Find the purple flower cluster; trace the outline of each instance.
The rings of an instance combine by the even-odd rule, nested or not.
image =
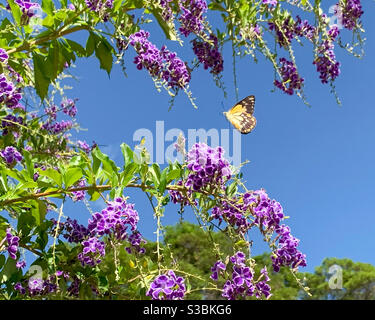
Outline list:
[[[164,61],[164,67],[165,69],[162,74],[162,78],[166,81],[171,88],[182,88],[187,86],[191,79],[190,74],[184,62],[179,58],[177,56],[175,52],[171,52],[167,49],[165,45],[161,49],[161,55]]]
[[[204,15],[208,9],[206,0],[187,0],[179,3],[180,9],[183,12],[179,18],[180,25],[181,25],[179,29],[181,33],[187,37],[191,33],[199,34],[204,28]]]
[[[167,21],[171,19],[172,15],[173,15],[172,10],[169,4],[169,3],[173,1],[174,0],[160,0],[160,5],[162,8],[162,14],[163,18]]]
[[[216,75],[221,73],[223,70],[223,59],[221,54],[218,48],[218,38],[214,35],[210,35],[210,41],[212,41],[212,44],[208,42],[202,41],[195,39],[193,41],[193,50],[198,59],[200,63],[203,63],[205,69],[211,68],[211,73]]]
[[[22,261],[17,261],[16,266],[16,268],[21,269],[25,267],[26,267],[26,261],[24,260],[20,260]]]
[[[21,88],[16,88],[14,84],[10,81],[9,82],[4,74],[0,74],[0,103],[5,103],[6,106],[10,108],[17,108],[19,105],[19,103],[22,98],[21,92]]]
[[[135,252],[143,254],[146,250],[140,246],[142,243],[146,243],[137,229],[137,225],[139,218],[137,211],[134,208],[134,204],[127,203],[125,199],[120,198],[116,198],[113,202],[108,202],[108,206],[100,212],[93,213],[92,219],[88,219],[88,227],[83,226],[76,221],[69,218],[64,222],[60,224],[60,232],[68,242],[81,243],[83,247],[83,251],[77,256],[82,265],[88,265],[93,266],[101,262],[102,257],[105,255],[105,244],[99,237],[106,235],[113,236],[118,240],[122,241],[127,240],[131,246],[124,248],[129,253]],[[55,225],[58,223],[53,219]]]
[[[266,5],[271,5],[269,6],[275,7],[277,4],[278,3],[277,0],[262,0],[262,3]]]
[[[86,193],[85,190],[79,190],[81,191],[76,191],[72,192],[72,196],[71,197],[74,202],[83,200],[85,196]],[[86,185],[86,184],[85,180],[81,179],[76,185],[76,187],[85,187]]]
[[[61,103],[62,111],[66,114],[73,118],[74,117],[75,117],[77,113],[77,109],[75,103],[77,99],[71,100],[73,99],[64,99]]]
[[[247,208],[251,208],[252,213],[255,217],[254,223],[260,226],[264,227],[268,230],[278,227],[285,216],[282,207],[280,203],[275,200],[271,200],[268,196],[264,189],[260,189],[252,192],[245,193],[243,197],[243,201]]]
[[[38,3],[34,3],[30,1],[26,0],[15,0],[15,2],[20,8],[23,14],[29,18],[33,17],[36,13],[36,9],[40,9],[40,5]]]
[[[274,252],[274,256],[271,257],[273,262],[273,268],[275,272],[279,271],[281,266],[286,266],[294,268],[298,268],[299,266],[303,267],[307,265],[306,260],[306,255],[302,254],[297,248],[300,240],[291,235],[289,226],[284,225],[280,225],[275,230],[279,237],[278,244],[278,248]]]
[[[277,42],[278,42],[280,47],[284,47],[289,45],[294,36],[294,26],[293,24],[290,16],[288,16],[283,22],[281,26],[280,26],[273,22],[269,22],[269,29],[274,31],[275,29]]]
[[[3,132],[2,130],[2,134],[3,136],[8,134],[9,132],[10,131],[17,130],[18,127],[16,123],[23,124],[23,118],[20,116],[14,116],[10,114],[9,114],[2,119],[1,125]]]
[[[92,236],[94,237],[91,237],[86,240],[82,241],[83,248],[83,252],[79,254],[78,255],[78,260],[81,262],[82,266],[88,265],[91,266],[95,266],[95,265],[100,263],[103,256],[104,258],[105,254],[105,244],[104,242],[99,240],[96,236]]]
[[[89,152],[90,154],[91,148],[87,143],[88,142],[84,141],[78,140],[77,143],[78,147],[88,154]]]
[[[14,289],[20,293],[20,294],[25,295],[26,293],[30,296],[34,296],[38,295],[40,296],[45,295],[56,292],[58,288],[56,281],[56,278],[62,277],[66,282],[70,277],[67,272],[60,271],[56,271],[55,275],[51,275],[45,280],[38,278],[33,277],[28,280],[27,283],[24,283],[25,287],[19,282],[15,284]]]
[[[211,269],[212,273],[210,277],[214,280],[217,281],[219,277],[219,276],[222,272],[226,270],[226,266],[220,259],[219,262],[218,260],[212,268],[211,266]]]
[[[113,8],[113,0],[85,0],[85,2],[90,11],[97,12],[97,13],[104,10]]]
[[[129,235],[127,240],[130,244],[130,247],[125,247],[125,250],[130,254],[134,253],[133,252],[141,254],[144,254],[146,251],[146,249],[140,246],[143,244],[147,243],[147,242],[142,236],[139,231],[135,231]]]
[[[338,27],[333,25],[328,32],[328,38],[322,42],[318,48],[318,55],[312,64],[315,64],[320,75],[321,82],[324,83],[333,82],[340,74],[340,62],[336,61],[336,57],[334,51],[334,42],[337,37],[339,33]]]
[[[256,298],[260,299],[264,295],[268,299],[271,295],[271,289],[267,282],[270,281],[266,268],[261,269],[261,274],[263,279],[255,283],[253,271],[246,264],[245,254],[240,251],[229,258],[232,265],[232,270],[231,279],[226,281],[223,287],[222,294],[223,297],[229,300],[234,300],[240,297],[252,296],[255,294]],[[224,273],[227,267],[222,261],[217,261],[211,269],[212,273],[211,278],[217,282],[220,273]]]
[[[170,270],[165,274],[157,276],[151,284],[149,289],[145,295],[152,297],[153,300],[183,300],[186,290],[183,277],[177,277],[173,271],[174,270]]]
[[[61,223],[60,221],[62,228],[65,232],[64,234],[64,238],[68,240],[68,242],[73,243],[71,242],[78,243],[79,243],[89,236],[89,230],[84,226],[78,223],[76,219],[72,220],[72,219],[68,217],[66,221],[67,222]],[[52,221],[56,224],[58,222],[54,221]]]
[[[44,110],[45,114],[49,116],[50,121],[55,120],[56,120],[57,116],[58,109],[56,105],[55,104],[50,107],[46,107]]]
[[[276,80],[274,82],[275,86],[277,87],[286,93],[290,95],[294,94],[295,90],[300,90],[302,87],[304,80],[304,79],[300,77],[297,71],[296,67],[293,62],[289,61],[284,58],[280,58],[280,61],[281,67],[279,67],[279,71],[281,75],[282,79],[282,81]]]
[[[223,147],[212,148],[204,143],[195,143],[187,155],[187,167],[191,172],[188,177],[185,186],[190,187],[195,191],[201,190],[207,186],[222,188],[225,182],[231,178],[231,170],[228,161],[223,157],[224,151]]]
[[[0,48],[0,62],[4,62],[6,63],[9,57],[7,53],[4,49]]]
[[[17,259],[17,255],[19,244],[19,237],[17,236],[13,236],[11,232],[11,228],[7,228],[6,233],[6,239],[8,244],[7,249],[8,252],[10,257],[15,260]]]
[[[186,192],[187,196],[186,196],[181,192],[177,190],[169,190],[169,194],[172,202],[176,204],[177,203],[179,203],[183,205],[184,206],[188,205],[189,203],[188,197],[190,197],[192,193],[191,190],[187,190]],[[181,186],[183,185],[183,181],[181,180],[179,180],[176,184],[177,186]]]
[[[363,13],[362,6],[360,0],[344,0],[346,1],[341,1],[337,3],[336,8],[340,8],[341,13],[342,17],[342,22],[345,28],[352,30],[357,26],[358,22],[358,21],[364,12]]]
[[[54,122],[48,121],[44,123],[43,122],[42,128],[46,130],[52,134],[59,134],[65,132],[69,130],[73,127],[73,122],[69,120],[65,121],[66,120],[63,120],[59,122]]]
[[[134,208],[134,204],[127,203],[125,199],[117,198],[113,201],[108,203],[108,206],[99,213],[99,212],[94,213],[92,219],[89,219],[88,228],[91,234],[105,235],[106,234],[114,234],[118,240],[123,240],[127,239],[127,229],[130,225],[131,231],[135,231],[139,220],[138,212]]]
[[[22,155],[18,152],[16,148],[11,146],[7,146],[4,150],[0,151],[0,155],[3,157],[7,164],[11,165],[22,160],[23,159]]]
[[[234,199],[229,203],[225,201],[222,201],[221,206],[216,206],[212,208],[212,212],[211,217],[217,219],[221,222],[224,220],[233,227],[234,227],[239,234],[245,234],[251,227],[250,223],[246,216],[246,213],[249,207],[247,203],[239,203],[238,200],[240,199]]]
[[[168,83],[169,87],[177,89],[185,87],[190,81],[190,75],[185,64],[176,55],[176,53],[168,51],[164,45],[161,50],[160,50],[148,40],[150,33],[143,30],[140,31],[133,34],[129,37],[129,42],[135,49],[138,55],[135,57],[134,62],[139,70],[146,69],[152,77],[154,77],[160,80],[162,79]]]
[[[291,42],[294,36],[305,37],[312,41],[316,33],[316,28],[309,24],[308,20],[302,20],[298,15],[295,22],[292,21],[291,16],[287,16],[280,26],[274,22],[269,22],[269,26],[270,30],[275,30],[276,35],[276,39],[280,47],[287,47]]]

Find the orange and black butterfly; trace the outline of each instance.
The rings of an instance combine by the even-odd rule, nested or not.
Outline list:
[[[247,134],[251,132],[255,128],[256,124],[256,120],[254,116],[253,117],[255,102],[255,95],[250,95],[234,105],[228,112],[223,112],[226,117],[231,124],[239,131],[243,134]]]

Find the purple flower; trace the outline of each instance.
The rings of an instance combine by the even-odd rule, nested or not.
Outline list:
[[[280,61],[281,67],[279,67],[279,71],[281,75],[282,81],[276,80],[274,82],[275,86],[277,87],[286,93],[290,95],[294,94],[295,90],[299,90],[301,89],[303,85],[304,79],[300,77],[297,71],[296,67],[293,62],[289,61],[284,58],[280,58]]]
[[[152,297],[153,300],[182,300],[185,294],[186,288],[185,289],[184,279],[181,277],[177,277],[173,271],[174,270],[169,270],[166,274],[157,276],[151,284],[149,289],[145,295]]]
[[[75,105],[75,102],[79,99],[73,99],[75,100],[69,99],[64,99],[61,103],[62,111],[66,114],[73,118],[74,117],[75,117],[77,113],[77,109]]]
[[[26,265],[26,261],[22,260],[23,261],[17,261],[16,264],[16,268],[21,269],[25,267]]]
[[[59,134],[69,130],[73,127],[73,122],[69,120],[68,121],[62,120],[61,122],[57,122],[53,123],[49,121],[45,122],[42,126],[42,128],[48,131],[53,134]]]
[[[179,21],[181,25],[179,29],[181,33],[187,37],[191,33],[199,34],[204,28],[204,15],[207,10],[207,2],[204,0],[188,0],[186,1],[180,1],[179,3],[180,9],[182,12],[181,16],[179,17]]]
[[[210,73],[217,75],[223,71],[223,59],[221,54],[218,48],[218,39],[214,34],[210,35],[210,40],[214,43],[210,44],[209,42],[202,41],[195,39],[193,41],[193,50],[198,59],[200,63],[203,63],[205,69],[211,68]]]
[[[99,240],[96,236],[92,237],[82,242],[83,249],[82,253],[78,254],[78,260],[81,262],[82,266],[88,265],[89,266],[94,266],[100,263],[102,258],[105,254],[105,244],[104,242]]]
[[[75,9],[76,9],[74,4],[69,4],[68,7],[69,10],[75,11]]]
[[[277,249],[274,251],[274,255],[272,256],[273,268],[275,272],[279,271],[281,266],[287,266],[293,268],[297,268],[300,266],[306,266],[306,255],[302,254],[297,248],[299,244],[299,240],[290,234],[290,228],[285,225],[281,225],[276,228],[276,231],[279,236],[278,245]]]
[[[15,290],[19,292],[20,294],[24,295],[26,292],[25,288],[24,288],[20,282],[19,282],[15,284],[14,289]]]
[[[23,124],[23,118],[20,116],[17,117],[10,114],[9,114],[2,119],[1,126],[3,129],[2,136],[6,135],[10,132],[8,131],[17,131],[18,127],[17,123],[22,124]]]
[[[207,186],[223,188],[224,183],[231,178],[231,170],[228,161],[223,157],[224,151],[222,147],[212,148],[204,143],[196,143],[187,154],[187,167],[191,172],[187,178],[186,187],[192,187],[193,190],[198,191]]]
[[[5,150],[0,151],[0,154],[6,162],[6,163],[10,165],[20,161],[23,159],[22,155],[18,152],[16,148],[11,146],[9,146],[4,149]]]
[[[190,75],[184,62],[177,57],[176,53],[168,51],[164,45],[160,50],[148,40],[150,33],[143,30],[140,31],[133,34],[129,37],[129,44],[133,46],[138,55],[135,57],[134,62],[136,65],[138,70],[142,70],[144,68],[148,71],[151,76],[159,80],[163,80],[167,82],[169,87],[176,89],[185,87],[190,82]]]
[[[20,104],[19,102],[22,98],[21,92],[21,88],[16,88],[14,84],[10,81],[9,82],[4,74],[0,74],[0,103],[5,103],[6,106],[12,109],[16,108],[20,108]]]
[[[28,282],[28,290],[30,294],[31,295],[33,296],[38,294],[42,294],[45,288],[43,279],[37,278],[31,278]]]
[[[271,7],[275,7],[277,4],[277,0],[262,0],[262,3],[268,5],[273,6]]]
[[[7,249],[8,252],[10,257],[15,260],[17,259],[17,255],[19,243],[19,237],[17,236],[13,236],[11,232],[11,228],[7,228],[6,233],[6,239],[8,244]]]
[[[56,120],[57,114],[57,112],[58,110],[56,105],[52,105],[51,107],[47,107],[44,109],[45,113],[46,114],[47,114],[51,121],[52,120]]]
[[[339,33],[338,27],[335,25],[330,28],[328,32],[328,39],[324,40],[317,49],[318,55],[312,64],[315,64],[320,75],[321,82],[324,83],[333,82],[340,74],[340,62],[336,62],[336,57],[334,51],[334,45],[333,41],[335,40]]]
[[[85,196],[86,192],[85,190],[80,190],[82,191],[73,191],[71,197],[74,202],[83,200]],[[86,185],[86,183],[84,179],[81,179],[76,185],[76,187],[85,187]]]
[[[84,226],[78,223],[76,219],[72,220],[72,219],[68,217],[66,222],[64,223],[60,223],[62,226],[65,232],[64,234],[64,238],[68,240],[68,242],[73,243],[71,242],[79,243],[83,241],[89,234],[89,230]]]
[[[127,234],[126,232],[129,225],[132,231],[136,230],[139,219],[138,212],[134,208],[134,204],[127,203],[125,199],[117,198],[113,201],[108,203],[108,206],[100,212],[93,213],[92,219],[89,219],[88,228],[91,234],[95,234],[102,235],[114,233],[118,240],[123,240],[127,238]]]
[[[160,0],[160,5],[162,8],[162,14],[163,18],[167,21],[171,19],[173,14],[172,10],[169,4],[169,3],[173,1],[174,0]]]
[[[211,271],[213,272],[211,276],[210,275],[211,279],[212,279],[216,281],[218,280],[218,277],[221,271],[225,271],[226,270],[226,266],[220,259],[219,262],[218,260],[212,268],[211,266]]]
[[[113,0],[85,0],[85,2],[87,6],[91,11],[99,13],[98,12],[108,9],[112,9],[113,7]]]
[[[77,143],[78,147],[88,154],[89,152],[90,154],[91,148],[87,143],[88,142],[84,141],[78,140]]]
[[[234,256],[230,257],[230,260],[233,265],[233,270],[232,275],[230,280],[227,280],[223,287],[222,296],[230,300],[234,300],[239,297],[252,296],[255,290],[252,270],[246,264],[245,254],[239,250]]]
[[[358,22],[358,21],[364,12],[363,13],[362,6],[360,0],[347,0],[345,1],[340,1],[340,2],[336,4],[336,14],[338,14],[341,16],[342,22],[345,28],[352,30],[357,26]]]
[[[38,3],[34,3],[30,1],[26,0],[15,0],[15,2],[20,8],[24,15],[28,17],[29,18],[33,17],[36,13],[37,9],[40,9],[40,5]]]
[[[4,62],[6,63],[9,57],[7,53],[4,49],[0,48],[0,62]]]

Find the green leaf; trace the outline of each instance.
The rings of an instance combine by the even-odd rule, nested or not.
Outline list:
[[[156,19],[159,25],[162,29],[164,33],[169,40],[176,41],[177,39],[176,32],[173,25],[169,25],[160,13],[160,10],[153,10],[152,12]]]
[[[52,16],[53,16],[55,8],[54,4],[52,0],[42,0],[42,4],[41,6],[43,10],[47,15]]]
[[[163,194],[165,190],[167,182],[167,179],[168,167],[164,169],[161,174],[159,187],[158,189],[161,195],[162,194]]]
[[[75,168],[69,168],[65,174],[64,177],[65,184],[65,188],[68,188],[76,183],[83,175],[81,168],[77,167]]]
[[[8,0],[8,3],[11,9],[12,14],[14,19],[16,23],[20,25],[21,23],[21,19],[22,13],[20,7],[13,1],[15,0]]]
[[[78,43],[72,40],[66,39],[67,42],[71,48],[77,55],[79,57],[85,57],[87,56],[87,52],[86,52],[85,48],[84,48]]]
[[[160,170],[160,168],[158,164],[157,163],[153,163],[152,166],[149,171],[151,173],[152,179],[156,188],[159,186],[160,182],[161,175]]]
[[[169,170],[167,177],[167,183],[171,182],[171,181],[176,179],[180,177],[181,177],[181,169],[174,169],[170,171]]]
[[[133,176],[136,171],[138,167],[139,166],[135,163],[130,163],[122,173],[121,185],[124,187],[126,187],[133,177]]]
[[[111,177],[113,173],[116,173],[117,175],[118,169],[114,161],[109,158],[108,155],[103,154],[97,146],[92,152],[92,156],[93,155],[99,159],[102,163],[103,164],[103,168]]]
[[[121,149],[124,159],[124,168],[126,168],[133,160],[134,154],[132,150],[126,143],[122,143],[121,145]]]
[[[50,79],[47,75],[49,74],[51,69],[47,58],[35,52],[33,52],[33,58],[34,74],[35,88],[37,93],[42,100],[45,98],[48,92],[49,85],[50,83]]]
[[[94,53],[95,49],[96,42],[95,39],[95,34],[91,32],[87,40],[86,45],[86,51],[87,57],[91,56]]]
[[[23,154],[25,161],[27,172],[30,178],[33,178],[34,172],[34,167],[32,161],[30,152],[24,149],[23,152]]]
[[[47,212],[47,207],[44,201],[38,200],[34,201],[33,202],[33,206],[31,210],[31,213],[35,220],[36,225],[39,226],[44,222],[45,216]]]
[[[9,280],[14,273],[18,272],[18,270],[16,267],[16,260],[12,259],[13,258],[8,257],[4,267],[0,273],[0,283],[3,283]]]
[[[61,187],[62,185],[62,178],[61,174],[57,171],[53,169],[49,168],[43,171],[44,170],[41,170],[39,171],[40,175],[49,177],[51,179],[59,186]]]
[[[6,260],[5,256],[4,255],[0,255],[0,270],[2,268]]]
[[[111,71],[113,63],[112,48],[112,47],[105,38],[101,37],[97,37],[98,41],[95,50],[95,54],[98,59],[99,59],[100,63],[100,68],[106,70],[109,76]]]

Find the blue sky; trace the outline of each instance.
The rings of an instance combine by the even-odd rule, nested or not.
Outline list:
[[[312,107],[308,107],[296,96],[291,97],[279,91],[271,92],[273,88],[273,70],[270,64],[262,59],[256,65],[249,57],[237,61],[237,80],[240,99],[252,93],[256,96],[255,115],[258,127],[250,134],[242,137],[242,159],[251,161],[242,170],[249,189],[265,188],[270,197],[279,201],[290,218],[285,222],[291,226],[293,235],[300,239],[300,248],[307,256],[308,267],[303,270],[312,271],[326,257],[350,258],[357,261],[375,264],[373,245],[375,241],[375,210],[372,202],[375,194],[375,125],[375,107],[373,98],[375,62],[375,23],[371,16],[375,3],[368,1],[362,1],[365,13],[362,20],[366,31],[365,57],[358,60],[340,48],[336,49],[337,58],[342,63],[340,76],[336,82],[336,87],[343,104],[338,106],[328,86],[321,83],[312,61],[312,47],[307,44],[304,48],[296,48],[296,57],[300,72],[305,79],[305,93]],[[164,121],[165,129],[179,128],[186,133],[188,129],[210,128],[223,129],[228,128],[228,123],[222,113],[224,107],[228,110],[236,101],[233,83],[232,60],[230,45],[224,48],[224,81],[229,95],[225,100],[222,91],[216,87],[210,74],[201,68],[192,74],[191,88],[199,109],[194,109],[184,94],[179,95],[172,110],[168,111],[168,95],[164,92],[158,93],[146,71],[138,71],[132,61],[135,54],[133,50],[126,51],[126,64],[128,77],[124,77],[119,65],[114,66],[110,79],[103,70],[99,70],[99,63],[94,57],[78,60],[72,72],[79,77],[79,82],[70,82],[75,88],[67,93],[71,98],[78,97],[78,120],[82,127],[88,129],[75,135],[78,139],[93,140],[104,146],[101,151],[110,155],[119,165],[123,162],[119,146],[124,141],[134,148],[133,133],[140,128],[146,128],[155,133],[155,124],[158,119]],[[129,191],[130,201],[135,202],[141,218],[139,227],[146,238],[153,239],[156,225],[151,208],[145,195],[140,192]],[[85,223],[90,214],[83,204],[68,204],[66,213]],[[177,51],[179,56],[187,62],[193,57],[187,40],[185,46],[181,48],[174,43],[166,42],[169,49]],[[178,223],[178,206],[171,205],[167,210],[163,221],[164,225]],[[150,40],[160,47],[164,41],[159,29],[152,25],[144,27],[151,32]],[[253,250],[254,256],[267,250],[261,238],[253,232],[255,243]],[[99,210],[104,204],[99,202],[90,204],[94,210]],[[195,221],[188,211],[185,218],[190,221]],[[82,33],[76,39],[86,39],[86,34]]]

